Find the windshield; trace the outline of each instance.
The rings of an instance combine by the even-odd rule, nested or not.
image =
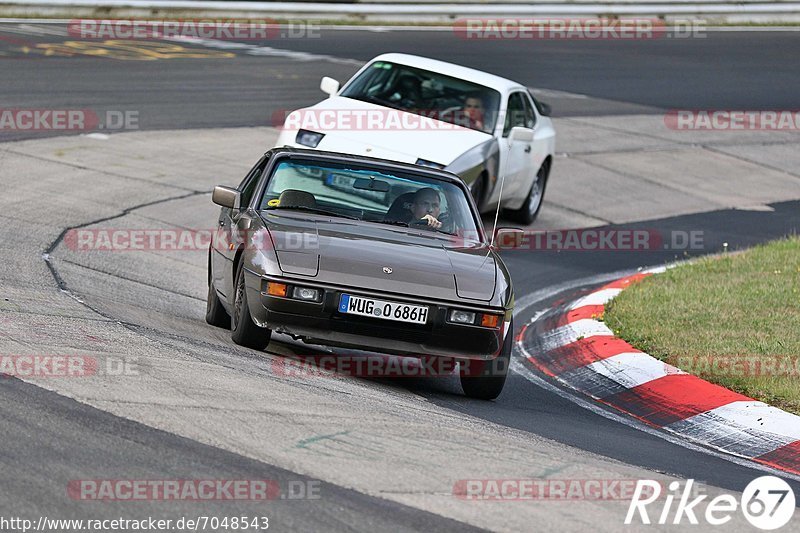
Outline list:
[[[341,96],[352,98],[394,108],[491,134],[494,130],[499,110],[500,94],[493,89],[464,80],[408,66],[382,61],[376,61],[369,66],[342,91]]]
[[[259,205],[262,211],[289,210],[328,215],[397,227],[403,227],[455,235],[479,235],[474,217],[464,189],[454,184],[409,173],[389,173],[362,166],[329,162],[294,160],[280,161],[269,179]]]

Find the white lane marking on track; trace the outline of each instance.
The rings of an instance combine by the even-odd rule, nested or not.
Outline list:
[[[37,35],[42,36],[46,35],[67,36],[67,31],[59,28],[47,27],[39,27],[26,24],[18,24],[11,26],[4,26],[0,27],[0,31],[7,33],[11,33],[23,35]]]
[[[49,35],[64,36],[68,35],[67,30],[59,27],[46,27],[41,25],[21,24],[20,23],[19,27],[33,34],[40,35]]]
[[[774,417],[767,426],[760,418],[766,409],[776,409],[760,402],[748,402],[742,401],[727,409],[720,408],[705,412],[669,425],[670,430],[677,433],[691,436],[694,440],[711,443],[736,455],[752,458],[774,451],[798,440],[795,427],[794,435],[787,435],[783,427],[777,427],[782,421],[777,424],[772,421],[784,418],[776,413],[768,413],[767,417]],[[753,417],[746,411],[753,410]]]
[[[597,275],[575,280],[535,291],[516,300],[514,314],[518,315],[528,308],[540,302],[554,297],[563,292],[583,286],[599,284],[609,282],[637,272],[639,270],[631,269],[626,269],[604,274]]]
[[[587,365],[588,370],[606,377],[626,388],[632,388],[668,375],[685,374],[684,371],[658,360],[643,352],[625,352]]]
[[[612,336],[613,332],[600,321],[589,319],[582,319],[556,328],[544,333],[540,336],[543,351],[548,351],[560,348],[581,339],[597,336]]]
[[[733,424],[742,427],[750,427],[762,431],[785,436],[793,441],[800,440],[800,417],[759,401],[738,401],[710,410],[709,413],[722,419],[728,420]]]
[[[622,290],[617,288],[610,288],[593,292],[577,300],[569,306],[569,309],[576,309],[584,306],[595,305],[604,305],[617,296]]]
[[[364,65],[363,61],[353,59],[341,58],[324,54],[317,54],[283,49],[266,46],[260,46],[253,44],[219,40],[215,39],[204,39],[192,37],[172,37],[163,39],[167,41],[187,43],[223,50],[237,49],[242,50],[246,55],[280,57],[292,59],[299,61],[326,61],[332,63],[359,66]]]
[[[590,98],[588,95],[552,89],[537,88],[533,87],[527,87],[533,94],[538,97],[569,99],[586,99]]]

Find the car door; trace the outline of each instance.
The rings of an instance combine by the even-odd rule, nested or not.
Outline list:
[[[545,138],[547,135],[542,126],[542,121],[538,119],[534,102],[528,92],[520,92],[525,108],[525,120],[526,126],[533,130],[533,138],[531,142],[525,144],[524,150],[526,155],[525,164],[527,168],[520,176],[519,188],[515,193],[515,199],[520,199],[520,206],[525,200],[530,191],[539,169],[548,153],[548,143]],[[512,204],[514,208],[520,207],[516,201]]]
[[[229,245],[237,242],[237,235],[240,219],[246,211],[249,206],[268,160],[265,155],[251,170],[238,187],[241,197],[239,209],[221,208],[218,220],[217,234],[212,244],[211,256],[212,266],[212,280],[217,291],[226,297],[232,293],[233,285],[232,263],[237,249]]]
[[[554,141],[555,131],[548,116],[542,116],[536,111],[543,106],[535,101],[530,93],[525,93],[525,100],[534,123],[534,137],[530,154],[530,165],[532,172],[530,176],[530,183],[532,186],[533,180],[547,157],[551,152]],[[526,190],[530,190],[530,186]]]
[[[526,184],[530,186],[532,177],[531,170],[531,164],[532,142],[527,141],[511,140],[509,135],[513,127],[520,127],[533,130],[535,123],[535,116],[527,100],[526,93],[519,91],[510,93],[506,110],[502,138],[500,143],[501,155],[501,163],[500,168],[505,176],[503,195],[503,205],[510,202],[514,205],[519,203],[519,197],[527,193],[527,189],[523,190]]]

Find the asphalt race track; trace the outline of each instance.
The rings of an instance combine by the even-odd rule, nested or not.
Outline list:
[[[384,50],[417,53],[492,71],[527,84],[553,106],[559,138],[554,184],[535,228],[645,229],[660,236],[700,233],[703,245],[690,249],[667,247],[642,251],[512,251],[503,255],[514,277],[517,327],[557,302],[642,267],[754,245],[800,230],[800,181],[797,131],[766,137],[726,134],[700,141],[654,130],[669,109],[797,109],[799,32],[709,32],[707,38],[624,42],[464,41],[447,32],[321,30],[319,38],[246,43],[247,47],[224,49],[215,43],[150,43],[143,47],[106,46],[101,54],[64,44],[71,39],[58,24],[2,23],[0,27],[0,94],[5,108],[92,109],[101,117],[111,110],[136,111],[137,127],[92,137],[68,132],[0,131],[1,234],[0,241],[0,354],[83,354],[105,361],[134,361],[137,371],[126,374],[107,371],[85,379],[2,380],[0,516],[82,518],[268,515],[271,527],[280,531],[410,531],[527,530],[534,522],[550,529],[618,531],[627,509],[625,502],[473,502],[452,495],[458,480],[545,477],[568,479],[696,479],[710,492],[739,491],[766,470],[697,446],[688,446],[602,409],[587,410],[568,392],[530,368],[519,355],[503,394],[494,403],[464,399],[456,378],[374,379],[281,375],[282,356],[326,353],[280,337],[263,354],[233,345],[227,332],[204,324],[206,253],[82,253],[69,245],[70,228],[204,228],[214,222],[209,192],[213,184],[236,184],[275,137],[274,115],[320,100],[319,79],[323,74],[345,80],[366,60]],[[84,479],[275,479],[283,492],[274,502],[84,502],[69,495],[69,482]],[[725,163],[743,170],[695,185],[683,172],[678,153],[686,153],[699,176],[712,176]],[[286,487],[313,487],[319,498],[293,497]],[[616,182],[579,181],[588,167]],[[734,520],[726,529],[749,531],[746,522]],[[674,173],[674,184],[653,176]],[[785,476],[797,493],[800,480]]]

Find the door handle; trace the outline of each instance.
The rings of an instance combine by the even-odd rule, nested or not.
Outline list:
[[[524,150],[525,153],[530,153],[531,151],[531,146],[529,145],[528,144]]]

